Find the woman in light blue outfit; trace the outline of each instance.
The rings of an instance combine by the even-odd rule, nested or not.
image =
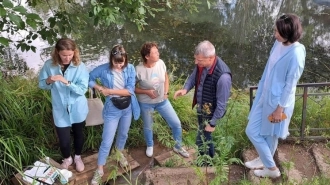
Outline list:
[[[176,113],[168,99],[169,91],[169,79],[167,73],[165,64],[159,57],[158,47],[156,43],[150,42],[146,42],[142,47],[140,51],[143,62],[136,66],[137,80],[137,85],[135,89],[141,109],[141,115],[144,125],[144,134],[147,146],[146,153],[147,157],[152,157],[153,153],[153,130],[152,132],[153,121],[152,114],[156,109],[163,118],[164,118],[171,129],[175,143],[173,150],[178,153],[184,157],[189,157],[189,153],[181,146],[182,142],[182,132],[181,123]]]
[[[304,68],[306,54],[305,47],[298,42],[302,34],[302,27],[299,18],[293,14],[286,14],[277,19],[275,25],[275,36],[276,40],[272,49],[267,63],[261,79],[259,82],[258,89],[249,116],[249,121],[246,130],[247,135],[259,154],[259,157],[251,161],[246,162],[245,166],[252,169],[263,168],[254,171],[254,174],[259,177],[268,177],[275,178],[280,176],[280,172],[275,163],[273,157],[277,147],[279,138],[285,139],[289,134],[288,130],[291,117],[293,112],[295,101],[295,96],[296,86]],[[283,120],[282,115],[283,113],[287,115],[287,118]],[[267,120],[270,115],[271,120]]]
[[[39,87],[42,89],[51,90],[52,106],[52,110],[55,124],[60,144],[60,149],[64,159],[61,165],[62,168],[67,169],[73,162],[71,155],[71,130],[72,128],[74,139],[75,157],[74,161],[76,166],[76,170],[80,172],[84,170],[84,165],[80,157],[84,143],[83,130],[88,112],[87,100],[84,93],[87,91],[88,85],[89,74],[84,64],[80,60],[78,48],[73,40],[65,38],[58,41],[52,54],[52,59],[46,61],[39,74]]]
[[[134,92],[135,84],[135,70],[133,65],[128,63],[127,53],[126,52],[122,45],[115,45],[110,52],[110,62],[99,66],[90,73],[89,87],[94,88],[104,95],[106,97],[105,104],[103,111],[104,126],[103,129],[102,140],[98,156],[98,168],[95,172],[92,180],[92,184],[101,184],[101,179],[104,174],[103,167],[106,163],[116,132],[117,130],[116,144],[116,148],[120,156],[119,162],[122,167],[126,167],[128,163],[122,152],[123,148],[124,149],[132,119],[132,112],[135,120],[139,119],[140,113],[140,109]],[[98,78],[102,85],[95,83]],[[120,101],[117,106],[115,98],[116,100]],[[118,100],[124,98],[125,102]]]

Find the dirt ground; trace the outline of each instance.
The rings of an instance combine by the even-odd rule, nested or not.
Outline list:
[[[125,178],[121,177],[117,178],[115,182],[113,181],[108,182],[108,185],[119,185],[128,184],[126,178],[130,178],[135,182],[140,182],[136,185],[142,185],[141,180],[143,176],[143,172],[147,170],[152,168],[157,167],[158,164],[156,164],[154,159],[146,156],[145,152],[146,146],[142,146],[144,147],[132,148],[127,151],[140,165],[140,167],[134,170],[134,171],[130,176],[132,177],[126,176]],[[231,165],[229,171],[229,177],[228,184],[233,184],[239,182],[242,178],[243,180],[246,170],[245,172],[245,167],[240,165]],[[167,148],[157,143],[155,143],[154,148],[154,156],[156,156],[169,151],[173,149]],[[173,180],[173,184],[176,184],[174,178]],[[213,179],[212,175],[208,178]],[[167,170],[171,170],[170,168]]]
[[[319,170],[315,162],[314,156],[312,154],[311,149],[316,147],[325,152],[330,152],[330,150],[325,148],[325,144],[310,143],[306,144],[280,143],[278,149],[278,151],[275,156],[275,159],[279,166],[282,171],[287,170],[291,170],[289,174],[298,173],[303,179],[310,179],[320,174]],[[140,165],[140,167],[134,170],[134,171],[130,176],[131,180],[136,182],[132,184],[142,185],[141,180],[144,171],[151,169],[157,166],[154,159],[150,158],[145,155],[145,146],[143,147],[133,148],[128,150],[128,152]],[[228,184],[235,184],[244,179],[247,179],[247,174],[249,170],[242,165],[231,165],[229,171]],[[171,150],[170,148],[165,148],[159,144],[155,144],[154,149],[154,156],[156,156]],[[128,184],[126,179],[120,177],[114,182],[107,182],[111,185]],[[279,155],[285,155],[285,157],[289,162],[278,161],[279,159]],[[292,170],[292,167],[285,166],[285,165],[293,164],[295,170]],[[275,184],[280,181],[276,180],[278,181],[273,181]],[[176,184],[174,178],[173,180],[173,184]],[[279,180],[283,182],[283,179]],[[245,161],[242,159],[243,163]],[[167,170],[171,170],[170,168]]]

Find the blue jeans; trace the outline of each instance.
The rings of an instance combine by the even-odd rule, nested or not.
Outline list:
[[[196,140],[196,145],[198,146],[199,154],[200,155],[208,155],[213,158],[215,153],[214,144],[213,145],[212,135],[211,137],[212,132],[209,132],[205,131],[205,121],[209,121],[210,120],[206,120],[200,115],[198,115],[198,123],[199,125]]]
[[[265,166],[265,167],[270,168],[275,167],[276,165],[274,160],[273,157],[277,148],[278,144],[278,138],[275,134],[274,136],[268,135],[260,135],[260,131],[262,122],[262,110],[263,112],[262,106],[259,106],[254,109],[253,115],[250,115],[249,121],[245,131],[249,139],[252,143],[257,151],[261,160]]]
[[[107,157],[109,156],[110,150],[117,130],[116,144],[116,148],[119,150],[123,150],[125,146],[126,141],[128,137],[128,133],[131,123],[132,119],[132,115],[131,104],[128,108],[121,110],[117,109],[112,103],[113,102],[109,101],[104,105],[103,115],[104,123],[102,137],[102,141],[99,149],[98,158],[98,165],[105,165],[106,163]]]
[[[141,111],[141,115],[144,125],[144,136],[146,141],[147,147],[150,147],[154,145],[153,138],[153,132],[152,128],[153,124],[153,116],[154,110],[157,110],[159,114],[163,117],[169,126],[171,128],[173,137],[175,142],[175,146],[177,149],[181,148],[182,138],[182,132],[181,123],[169,100],[163,100],[165,101],[159,103],[153,104],[143,103],[139,102],[140,107]]]

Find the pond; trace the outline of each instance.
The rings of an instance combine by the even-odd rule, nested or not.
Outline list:
[[[208,9],[207,5],[203,3],[198,6],[199,12],[191,14],[185,11],[177,9],[168,10],[156,14],[155,18],[147,18],[147,26],[140,33],[135,25],[128,23],[107,27],[89,27],[89,29],[78,30],[72,36],[81,47],[82,59],[86,62],[90,69],[108,60],[108,50],[117,43],[123,44],[129,55],[130,62],[136,65],[140,62],[139,50],[144,41],[156,41],[160,47],[160,56],[165,62],[174,79],[187,77],[194,67],[193,54],[194,48],[200,41],[209,40],[215,45],[217,53],[228,65],[233,73],[233,88],[245,88],[251,85],[256,85],[261,76],[274,40],[273,33],[274,20],[284,13],[295,13],[302,19],[304,34],[300,42],[304,44],[307,52],[306,65],[300,83],[324,82],[329,80],[330,72],[330,0],[218,0],[217,5]],[[37,53],[25,53],[20,56],[27,62],[29,67],[38,68],[49,56],[51,47],[41,41]]]

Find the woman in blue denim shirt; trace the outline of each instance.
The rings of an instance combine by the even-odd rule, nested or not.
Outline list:
[[[84,170],[84,165],[80,157],[84,143],[83,134],[83,130],[88,111],[87,100],[85,96],[88,86],[89,73],[88,72],[85,65],[80,60],[78,48],[73,40],[66,38],[58,40],[52,55],[52,59],[46,61],[39,74],[39,87],[42,89],[51,90],[52,105],[52,109],[55,125],[59,140],[61,152],[64,158],[61,168],[67,169],[73,162],[71,155],[71,128],[73,133],[75,153],[75,157],[74,161],[76,166],[76,170],[80,172]]]
[[[102,177],[104,174],[103,167],[106,163],[106,160],[109,154],[117,130],[116,149],[120,156],[119,162],[122,167],[126,167],[128,163],[122,152],[124,148],[128,135],[133,113],[134,119],[137,120],[140,115],[140,109],[134,92],[135,84],[135,70],[133,65],[128,63],[127,53],[126,52],[122,45],[115,45],[110,52],[110,62],[99,66],[90,73],[89,87],[94,88],[104,95],[106,97],[105,104],[103,111],[104,127],[103,129],[102,140],[98,156],[98,168],[95,172],[91,184],[100,184]],[[115,107],[114,98],[120,97],[130,97],[131,103],[126,107]],[[102,85],[96,84],[96,79],[99,79]]]

